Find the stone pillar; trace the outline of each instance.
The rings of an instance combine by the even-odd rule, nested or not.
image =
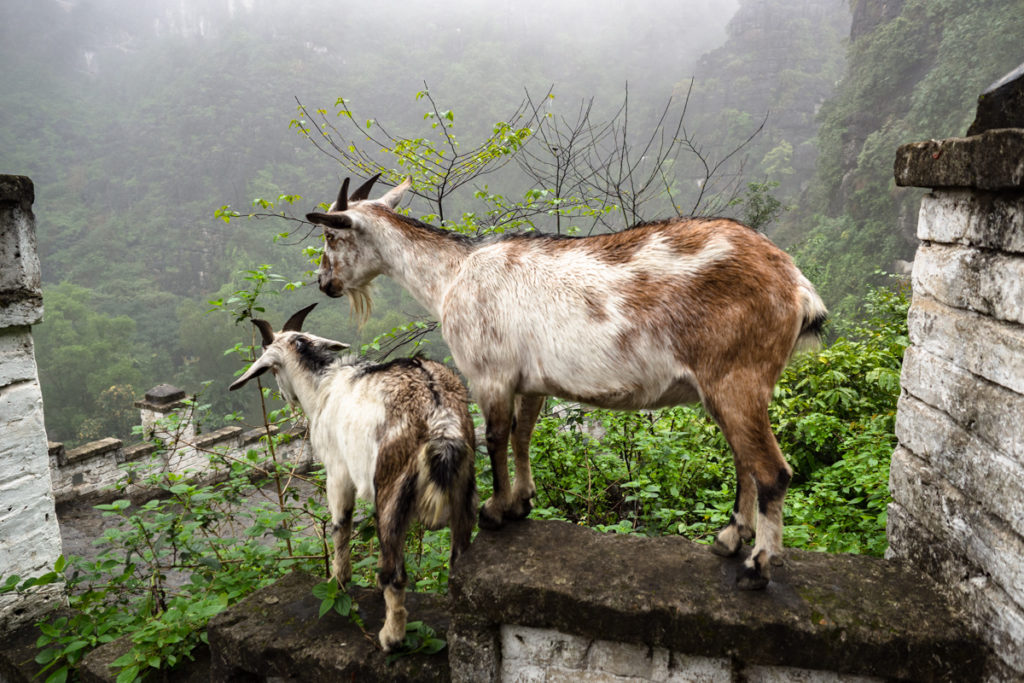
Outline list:
[[[30,327],[42,319],[43,307],[33,213],[34,189],[31,180],[20,176],[0,175],[0,575],[27,578],[49,572],[62,551],[52,492],[47,440],[44,425],[42,400]],[[11,593],[0,595],[0,634],[37,617],[63,598],[63,588],[54,585],[50,590],[24,597]]]
[[[903,145],[896,154],[896,184],[933,189],[922,199],[917,232],[920,242],[912,273],[913,300],[909,315],[910,346],[905,355],[896,428],[899,445],[892,458],[890,485],[893,497],[888,528],[890,555],[922,567],[961,602],[979,633],[996,654],[989,680],[1015,680],[1024,667],[1024,486],[1024,65],[995,84],[980,98],[977,117],[967,137]]]
[[[143,400],[135,402],[135,406],[140,409],[140,418],[143,429],[143,440],[149,440],[155,438],[165,441],[172,441],[177,437],[189,444],[195,441],[195,428],[191,421],[173,434],[158,424],[162,420],[166,419],[176,411],[183,407],[186,395],[183,390],[168,384],[161,384],[147,391]]]

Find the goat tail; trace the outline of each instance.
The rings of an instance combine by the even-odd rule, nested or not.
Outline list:
[[[418,517],[427,529],[437,529],[449,524],[450,519],[464,514],[464,497],[475,497],[475,486],[473,452],[466,440],[460,437],[441,436],[428,441],[421,449],[417,457],[419,465],[419,494]],[[468,509],[475,510],[475,498]]]
[[[823,302],[811,283],[801,275],[798,290],[800,309],[799,327],[793,351],[808,350],[816,348],[820,343],[824,326],[828,319],[828,312]]]

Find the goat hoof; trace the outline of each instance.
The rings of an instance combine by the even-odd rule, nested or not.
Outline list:
[[[532,503],[529,497],[524,499],[521,499],[514,503],[511,509],[506,512],[505,519],[509,521],[516,521],[524,519],[529,515],[532,510]]]
[[[404,642],[403,640],[396,640],[390,639],[386,640],[382,638],[380,640],[382,649],[385,654],[389,654],[401,650]]]
[[[503,527],[504,521],[501,517],[495,517],[488,511],[486,503],[480,507],[478,520],[478,524],[481,529],[488,530],[497,530]]]
[[[737,586],[740,590],[763,590],[769,582],[769,579],[762,574],[758,567],[750,567],[745,565],[738,575],[736,580]]]
[[[715,554],[724,557],[730,557],[735,555],[740,549],[740,544],[737,544],[732,548],[720,539],[716,538],[715,542],[711,547],[711,551]]]

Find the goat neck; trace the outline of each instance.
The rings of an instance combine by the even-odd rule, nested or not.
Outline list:
[[[471,249],[471,240],[464,236],[427,225],[414,219],[403,216],[378,205],[369,205],[363,210],[372,217],[373,229],[369,230],[382,263],[382,274],[394,279],[436,318],[440,319],[444,300]]]

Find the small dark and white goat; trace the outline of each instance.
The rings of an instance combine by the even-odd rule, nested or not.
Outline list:
[[[319,270],[319,288],[330,297],[348,294],[357,309],[367,304],[366,287],[379,273],[393,277],[439,320],[456,364],[467,378],[486,420],[486,440],[494,475],[494,496],[481,508],[480,525],[492,527],[528,515],[534,490],[528,454],[530,436],[546,396],[553,395],[613,409],[642,409],[699,401],[720,426],[733,451],[737,477],[736,503],[730,523],[718,535],[714,548],[719,554],[734,555],[757,532],[757,542],[738,579],[741,588],[762,588],[770,579],[770,565],[782,562],[782,504],[792,475],[771,430],[767,410],[777,380],[799,341],[815,341],[827,314],[822,301],[788,256],[756,231],[729,219],[674,219],[641,225],[616,233],[580,238],[525,234],[475,240],[429,226],[393,211],[410,184],[408,180],[376,200],[367,200],[374,178],[347,197],[348,179],[328,213],[309,213],[306,219],[324,227],[326,243]],[[516,470],[515,487],[510,486],[506,452],[510,436]]]
[[[350,547],[353,508],[356,498],[373,501],[381,550],[378,579],[386,604],[386,620],[378,638],[386,652],[403,643],[406,623],[404,545],[408,525],[416,517],[430,530],[450,525],[452,562],[468,547],[476,513],[474,462],[475,439],[466,389],[450,369],[439,363],[414,357],[377,365],[351,355],[341,358],[336,354],[348,345],[301,332],[301,325],[311,306],[293,315],[277,334],[266,321],[254,320],[263,338],[263,354],[229,388],[235,390],[268,370],[272,371],[285,398],[301,407],[308,420],[312,449],[324,464],[334,547],[333,574],[341,586],[351,578]]]

